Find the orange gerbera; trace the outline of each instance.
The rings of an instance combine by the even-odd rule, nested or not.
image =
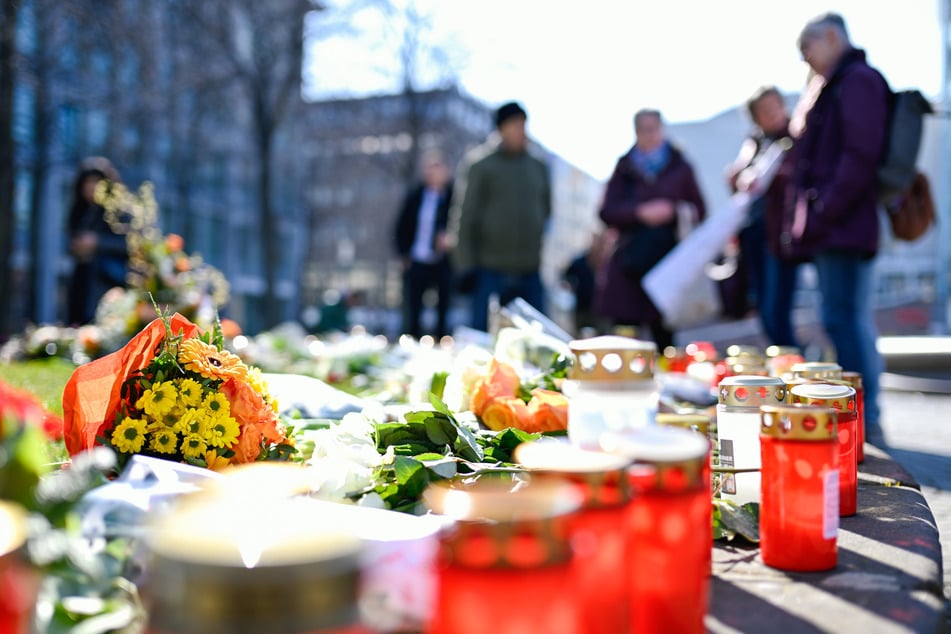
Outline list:
[[[248,368],[240,358],[226,350],[219,351],[216,346],[205,343],[196,337],[184,341],[179,352],[178,359],[187,369],[210,379],[219,379],[226,380],[232,378],[246,381],[248,374]]]

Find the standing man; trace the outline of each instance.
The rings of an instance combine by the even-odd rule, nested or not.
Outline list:
[[[488,331],[488,308],[491,295],[496,295],[502,306],[518,296],[540,311],[544,311],[544,291],[540,275],[541,249],[546,223],[551,213],[551,189],[547,165],[529,153],[526,129],[527,113],[517,102],[503,104],[496,112],[496,125],[500,141],[461,173],[457,185],[451,223],[455,237],[454,262],[461,274],[463,282],[472,288],[472,328]]]
[[[402,263],[404,305],[403,332],[418,338],[422,336],[421,317],[424,293],[434,288],[437,298],[435,337],[440,338],[448,334],[447,321],[450,299],[452,272],[448,254],[447,222],[452,192],[450,173],[442,153],[437,150],[429,150],[421,156],[422,182],[411,188],[405,197],[395,225],[396,247]]]
[[[789,128],[794,140],[791,158],[792,172],[787,196],[786,221],[780,244],[791,255],[813,259],[822,298],[822,323],[835,348],[836,360],[845,370],[861,372],[865,389],[867,438],[876,445],[882,442],[878,408],[879,378],[883,364],[876,347],[877,331],[874,319],[874,270],[879,238],[879,223],[877,207],[876,169],[885,145],[888,111],[888,86],[880,73],[867,64],[865,52],[852,46],[842,16],[830,12],[810,21],[799,35],[799,46],[804,60],[815,73],[794,112]]]

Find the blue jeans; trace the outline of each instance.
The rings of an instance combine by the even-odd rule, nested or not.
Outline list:
[[[797,282],[798,264],[782,260],[766,249],[763,255],[762,285],[760,291],[758,310],[764,331],[770,343],[783,346],[798,346],[793,329],[792,320],[793,299]]]
[[[874,259],[864,259],[857,254],[835,252],[816,255],[814,259],[822,301],[822,320],[825,330],[836,350],[837,362],[845,370],[859,372],[862,376],[864,390],[866,430],[872,434],[880,434],[878,397],[879,393],[879,376],[883,368],[883,361],[877,350],[876,340],[878,335],[874,315]]]
[[[521,297],[539,311],[544,312],[544,288],[538,271],[522,274],[509,274],[483,269],[477,271],[477,279],[471,302],[472,314],[472,320],[471,327],[483,331],[488,331],[488,309],[490,296],[494,294],[498,296],[500,306],[503,306],[517,297]]]

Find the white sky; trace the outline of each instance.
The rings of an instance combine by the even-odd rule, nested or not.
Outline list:
[[[844,15],[854,44],[867,50],[871,63],[884,72],[894,88],[917,86],[930,98],[940,98],[943,53],[938,0],[574,0],[415,0],[418,11],[429,16],[433,28],[424,38],[458,57],[453,65],[465,91],[493,107],[507,100],[519,100],[529,112],[529,131],[538,141],[599,179],[607,178],[617,159],[633,142],[632,114],[641,107],[659,107],[669,122],[707,119],[742,102],[758,85],[774,83],[787,93],[801,90],[807,70],[795,45],[799,31],[811,17],[831,9]],[[396,90],[399,67],[393,30],[398,18],[383,19],[377,10],[364,10],[349,21],[355,35],[330,37],[312,44],[305,82],[306,95],[315,98]],[[309,24],[319,30],[322,18],[319,14]],[[345,5],[348,0],[336,0],[331,6]]]

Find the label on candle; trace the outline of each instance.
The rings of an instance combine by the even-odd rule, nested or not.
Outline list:
[[[837,469],[829,469],[824,475],[824,487],[823,498],[824,502],[823,513],[823,539],[836,539],[839,525],[839,474]]]
[[[728,468],[733,468],[735,464],[733,446],[733,441],[728,439],[720,439],[720,445],[719,462],[720,466]],[[723,474],[721,481],[721,492],[727,494],[735,495],[737,492],[735,474]]]

